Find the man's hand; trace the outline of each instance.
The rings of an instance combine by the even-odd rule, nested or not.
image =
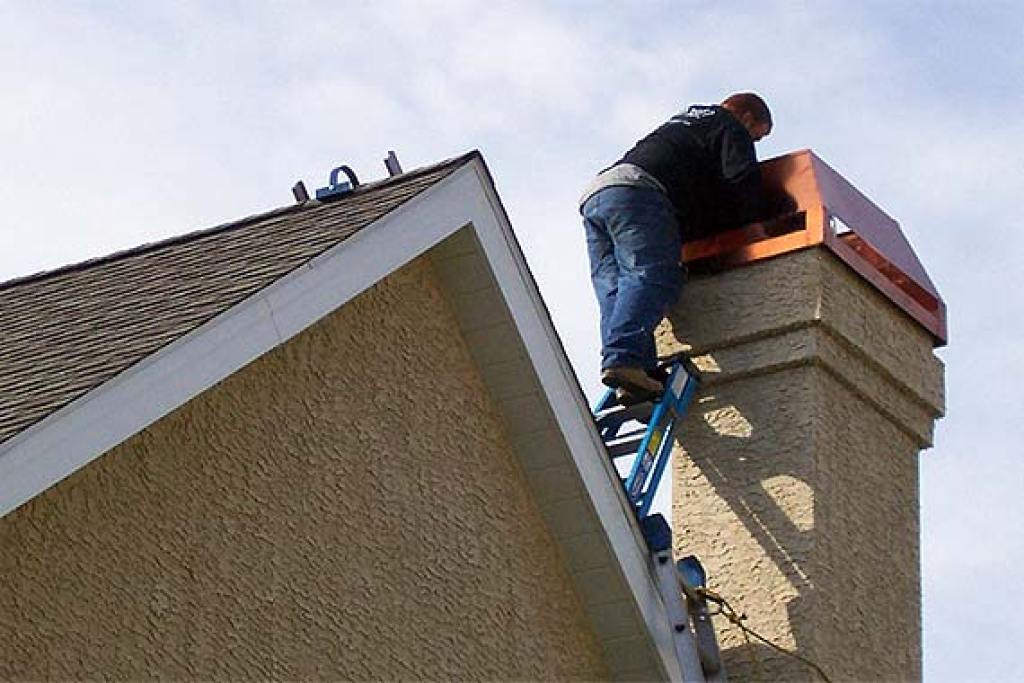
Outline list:
[[[774,217],[796,212],[798,208],[797,203],[793,197],[786,192],[781,190],[766,191],[764,201],[765,207],[768,211],[767,215]]]
[[[774,237],[805,228],[806,223],[806,211],[793,211],[773,218],[762,223],[765,234],[769,237]]]

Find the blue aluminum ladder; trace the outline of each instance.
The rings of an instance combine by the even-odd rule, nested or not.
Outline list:
[[[671,451],[676,423],[683,418],[700,382],[700,374],[687,357],[680,355],[665,360],[659,366],[659,372],[664,378],[665,390],[663,394],[633,405],[621,405],[612,389],[607,390],[593,410],[598,429],[612,459],[630,456],[633,460],[629,475],[624,481],[627,496],[641,522],[647,517]]]
[[[652,568],[669,617],[672,623],[674,644],[684,680],[705,683],[723,683],[727,680],[705,600],[694,589],[705,585],[704,570],[694,555],[673,563],[672,532],[663,515],[649,512],[671,452],[676,425],[683,419],[700,383],[700,373],[686,355],[680,354],[660,362],[657,372],[665,387],[663,393],[641,402],[629,405],[620,403],[614,390],[608,389],[594,408],[596,425],[612,460],[632,456],[629,475],[622,480],[626,495],[638,520],[652,558]]]

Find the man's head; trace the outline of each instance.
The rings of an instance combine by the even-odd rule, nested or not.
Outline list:
[[[762,98],[753,93],[738,93],[730,95],[720,104],[736,117],[747,130],[755,142],[770,134],[773,125],[770,110]]]

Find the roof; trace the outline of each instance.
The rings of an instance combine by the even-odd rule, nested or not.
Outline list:
[[[506,432],[539,510],[559,550],[608,663],[611,676],[617,679],[682,679],[684,668],[642,533],[510,225],[482,156],[474,153],[364,188],[339,202],[290,207],[208,230],[0,285],[0,307],[3,437],[0,441],[0,518],[271,350],[284,343],[415,258],[430,259]]]
[[[351,236],[479,155],[472,153],[395,178],[361,186],[340,201],[324,204],[315,201],[281,209],[73,265],[0,284],[0,444],[291,271]]]

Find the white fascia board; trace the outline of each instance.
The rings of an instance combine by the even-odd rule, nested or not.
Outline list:
[[[475,159],[356,234],[0,445],[0,518],[269,351],[283,343],[462,228],[470,225],[476,233],[608,540],[645,623],[668,680],[682,680],[669,621],[649,566],[646,547],[633,519],[581,392],[482,160]]]
[[[131,367],[0,445],[0,518],[265,353],[283,343],[467,224],[464,208],[480,193],[477,174],[467,165],[351,237]]]
[[[481,161],[475,161],[482,191],[475,200],[484,204],[472,206],[472,222],[550,405],[624,576],[637,604],[669,680],[684,681],[669,619],[662,599],[652,576],[646,544],[630,512],[615,471],[593,422],[592,413],[578,387],[577,381],[519,247],[495,189]]]

